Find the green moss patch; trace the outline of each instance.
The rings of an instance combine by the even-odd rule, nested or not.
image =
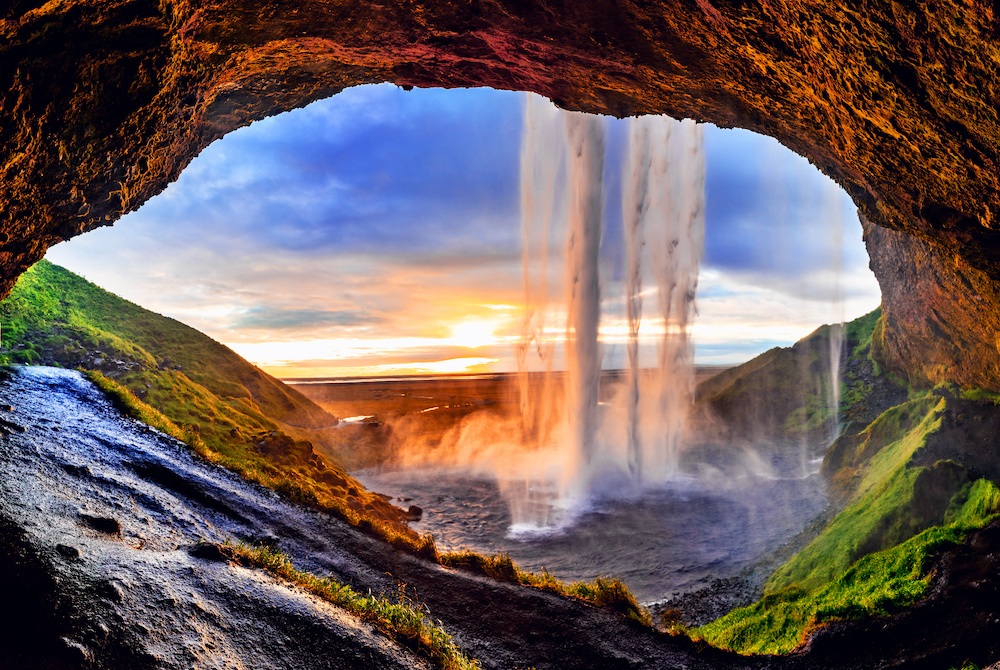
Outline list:
[[[946,461],[927,467],[910,467],[914,454],[926,444],[928,436],[940,428],[946,402],[943,398],[931,397],[901,405],[884,413],[854,440],[838,454],[840,469],[836,474],[841,486],[849,490],[849,504],[828,525],[818,537],[773,574],[765,586],[765,592],[775,592],[794,584],[809,591],[822,586],[838,576],[863,555],[898,544],[925,528],[940,523],[951,499],[966,482],[965,469]]]
[[[365,595],[328,577],[321,577],[296,569],[285,555],[265,547],[251,547],[241,544],[236,546],[226,545],[227,552],[240,563],[264,569],[274,575],[299,585],[310,592],[371,624],[388,637],[426,657],[444,670],[473,670],[480,667],[479,662],[465,655],[441,626],[433,623],[420,613],[417,605],[401,599],[399,603],[370,593]]]
[[[787,653],[802,644],[813,629],[827,622],[893,613],[916,602],[925,594],[930,580],[929,568],[933,557],[942,551],[963,541],[968,530],[981,527],[1000,516],[1000,490],[990,481],[981,479],[961,489],[954,497],[944,525],[928,528],[897,546],[862,557],[836,578],[821,587],[809,590],[793,583],[771,593],[752,606],[736,610],[707,625],[692,631],[692,635],[714,645],[746,654]]]

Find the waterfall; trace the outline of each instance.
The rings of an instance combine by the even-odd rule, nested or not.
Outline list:
[[[629,369],[627,395],[629,471],[635,481],[661,481],[676,472],[687,409],[691,403],[694,382],[693,351],[689,335],[694,316],[698,271],[704,244],[704,188],[705,170],[702,129],[690,121],[679,122],[667,117],[644,117],[632,120],[623,201],[623,225],[628,253],[626,280]],[[661,330],[656,368],[643,374],[639,362],[639,331],[642,321],[643,248],[648,246],[648,255],[657,291],[658,318]],[[642,382],[656,400],[640,404]]]
[[[844,329],[845,315],[843,290],[841,284],[842,260],[842,238],[840,210],[840,191],[834,182],[830,181],[827,186],[825,208],[828,214],[828,224],[831,235],[831,269],[833,277],[831,301],[833,314],[829,337],[830,357],[830,388],[829,399],[832,422],[831,441],[839,437],[840,372],[844,341]]]
[[[560,215],[559,179],[565,163],[564,139],[565,125],[562,112],[541,97],[527,95],[521,150],[521,183],[522,271],[524,290],[524,312],[521,335],[517,350],[520,410],[524,443],[538,447],[547,437],[543,429],[552,424],[553,403],[546,401],[554,395],[553,365],[554,343],[546,334],[546,329],[551,326],[550,302],[552,289],[550,285],[550,260],[554,222]],[[542,364],[541,388],[534,382],[529,363],[532,352]]]
[[[575,458],[569,462],[563,476],[563,491],[576,489],[586,483],[581,480],[594,457],[601,361],[598,333],[600,314],[600,284],[598,264],[603,218],[603,195],[604,139],[603,124],[599,116],[568,112],[566,119],[566,134],[568,154],[568,184],[569,196],[566,256],[566,301],[567,311],[565,349],[568,446]]]
[[[627,164],[627,170],[622,177],[627,180],[622,199],[622,213],[627,255],[626,262],[626,313],[628,328],[627,352],[629,369],[626,392],[628,469],[633,480],[637,481],[641,478],[642,466],[642,445],[639,422],[640,378],[639,345],[639,334],[642,318],[642,255],[645,242],[643,231],[648,207],[649,175],[651,164],[649,125],[640,119],[631,120]]]
[[[622,176],[622,212],[627,254],[624,288],[628,327],[628,375],[621,405],[610,410],[600,405],[602,356],[600,339],[602,284],[599,268],[604,209],[605,138],[603,121],[595,116],[563,111],[531,95],[525,107],[521,157],[522,269],[525,287],[525,308],[518,358],[523,442],[556,457],[546,461],[559,463],[555,496],[565,508],[589,496],[594,479],[617,467],[633,484],[659,484],[677,473],[685,419],[693,397],[693,349],[689,336],[694,314],[699,264],[703,250],[705,168],[702,130],[694,122],[644,116],[630,121],[628,153]],[[538,481],[505,487],[519,496],[510,506],[515,524],[545,525],[552,519],[526,500],[544,486]],[[556,306],[549,275],[554,264],[552,236],[565,229],[563,266],[564,304]],[[565,309],[562,383],[553,383],[553,345],[545,333],[554,327],[559,306]],[[647,279],[656,290],[656,315],[643,315],[643,288]],[[656,349],[655,365],[642,365],[643,343]],[[612,419],[618,409],[627,416],[622,430]],[[540,362],[543,372],[541,380],[532,372]]]
[[[659,402],[655,418],[661,440],[648,455],[651,476],[660,480],[674,473],[678,465],[681,438],[688,408],[691,404],[694,386],[693,349],[689,336],[694,317],[698,272],[704,244],[704,195],[705,167],[702,129],[693,122],[665,120],[667,138],[660,145],[665,161],[656,166],[665,188],[658,210],[660,218],[650,223],[649,234],[660,233],[654,247],[653,260],[658,290],[658,302],[663,328],[659,354]]]

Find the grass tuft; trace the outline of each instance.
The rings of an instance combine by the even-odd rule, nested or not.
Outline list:
[[[285,555],[266,547],[250,547],[244,544],[232,545],[226,544],[238,558],[240,563],[264,569],[274,575],[292,582],[374,626],[385,635],[429,659],[443,670],[475,670],[481,667],[478,660],[471,659],[462,652],[444,629],[431,623],[409,601],[393,602],[380,596],[360,594],[355,590],[328,577],[321,577],[296,569]]]
[[[487,556],[467,550],[452,552],[440,554],[440,563],[445,566],[486,576],[501,582],[525,585],[560,595],[575,597],[589,602],[598,607],[608,608],[628,618],[648,626],[652,623],[648,610],[640,605],[625,583],[616,577],[598,577],[592,582],[575,582],[567,584],[556,578],[545,570],[540,574],[528,572],[522,569],[506,554]]]

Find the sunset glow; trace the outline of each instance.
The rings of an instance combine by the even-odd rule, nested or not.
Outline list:
[[[272,374],[279,374],[284,378],[373,377],[460,374],[482,374],[494,372],[493,366],[501,360],[496,358],[466,357],[437,361],[413,363],[385,364],[365,366],[313,367],[300,367],[293,365],[265,368]]]
[[[238,129],[205,150],[168,189],[113,227],[96,230],[52,248],[47,257],[118,295],[205,332],[277,377],[424,374],[517,370],[517,344],[525,322],[518,174],[523,95],[489,90],[407,92],[387,85],[352,88],[330,99]],[[706,126],[706,234],[692,335],[697,363],[738,364],[774,346],[787,346],[821,324],[865,314],[880,303],[852,203],[805,160],[766,138]],[[601,339],[606,369],[627,366],[621,209],[611,184],[619,183],[620,156],[606,161],[608,191],[601,254]],[[552,364],[559,368],[565,329],[561,259],[566,240],[553,229],[548,314],[539,339],[555,345]],[[651,280],[642,295],[648,317],[640,328],[640,357],[653,362],[664,327],[655,318],[659,296]],[[609,152],[621,154],[624,143],[621,121],[606,119]]]
[[[450,326],[451,336],[447,341],[450,345],[474,348],[496,344],[501,340],[495,333],[504,325],[500,322],[477,319],[470,319]]]

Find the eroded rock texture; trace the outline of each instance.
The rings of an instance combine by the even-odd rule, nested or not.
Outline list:
[[[882,287],[884,322],[877,327],[873,342],[873,356],[893,373],[917,386],[949,381],[968,387],[997,388],[1000,372],[1000,288],[993,274],[971,266],[957,251],[942,249],[922,239],[863,222],[866,229],[866,243],[871,259],[871,266]]]
[[[943,379],[1000,389],[996,332],[978,315],[998,312],[996,283],[1000,278],[997,98],[1000,24],[996,4],[987,0],[874,3],[824,3],[807,0],[434,0],[430,1],[308,0],[15,0],[0,12],[0,242],[0,289],[4,290],[53,243],[115,220],[164,188],[202,148],[231,129],[362,83],[385,81],[422,86],[485,86],[536,91],[568,108],[621,115],[659,112],[767,133],[808,158],[843,185],[872,224],[916,236],[916,241],[873,228],[868,241],[887,302],[886,360],[922,384]],[[928,328],[954,346],[929,345]]]

